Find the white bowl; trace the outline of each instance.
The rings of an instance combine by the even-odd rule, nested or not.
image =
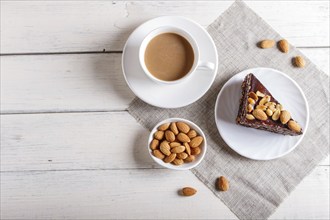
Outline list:
[[[151,157],[154,161],[160,165],[169,169],[178,170],[188,170],[193,168],[197,166],[203,159],[205,155],[207,148],[207,144],[205,136],[202,130],[194,123],[188,120],[181,118],[170,118],[164,120],[160,122],[154,127],[150,133],[148,141],[148,145],[147,145],[149,153]],[[153,136],[159,126],[165,123],[176,122],[180,122],[180,121],[184,122],[190,126],[190,128],[195,130],[199,135],[203,137],[203,141],[200,148],[201,148],[201,154],[197,155],[194,161],[189,163],[182,163],[184,164],[178,166],[171,163],[166,163],[162,160],[156,157],[152,154],[152,150],[150,148],[150,144],[153,139],[154,139]]]

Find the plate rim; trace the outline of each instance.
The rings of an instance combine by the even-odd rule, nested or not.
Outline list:
[[[291,152],[300,144],[304,137],[308,129],[309,123],[310,114],[309,109],[309,105],[306,97],[303,91],[297,82],[289,76],[283,72],[279,70],[267,67],[256,67],[254,68],[246,69],[239,72],[234,75],[229,79],[227,81],[223,86],[217,96],[214,111],[214,118],[218,132],[226,144],[233,150],[240,155],[247,158],[254,160],[260,161],[264,161],[273,160],[284,156],[290,153]],[[232,145],[228,143],[228,141],[225,137],[221,132],[221,129],[219,129],[219,123],[217,120],[217,108],[219,104],[219,98],[231,79],[237,75],[242,73],[243,72],[252,72],[256,70],[257,69],[264,69],[273,71],[277,73],[278,74],[280,74],[289,80],[294,84],[301,94],[304,100],[306,107],[306,123],[305,130],[298,141],[295,143],[293,147],[286,151],[281,154],[271,157],[269,157],[265,159],[257,158],[238,151]]]
[[[135,28],[131,33],[127,39],[124,45],[121,60],[121,66],[124,78],[128,86],[135,96],[135,98],[137,97],[146,103],[153,106],[161,108],[170,109],[174,109],[184,107],[189,105],[197,101],[205,95],[209,90],[213,84],[215,79],[217,75],[219,63],[218,57],[218,53],[217,48],[213,39],[206,29],[198,23],[195,21],[189,18],[187,18],[183,16],[174,16],[167,15],[163,16],[159,16],[148,20],[144,22]],[[128,80],[125,72],[124,63],[124,59],[126,51],[127,45],[133,34],[138,31],[139,28],[144,25],[154,20],[161,19],[165,19],[168,18],[177,18],[185,20],[194,24],[200,28],[206,35],[209,39],[215,52],[215,62],[216,60],[215,68],[213,71],[214,73],[212,79],[208,88],[204,93],[202,93],[191,101],[184,105],[178,105],[168,106],[160,104],[159,105],[157,104],[151,103],[144,98],[140,96],[137,95],[135,91],[132,87]]]

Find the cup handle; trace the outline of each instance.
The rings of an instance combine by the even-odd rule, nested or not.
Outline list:
[[[215,68],[215,64],[211,62],[205,61],[199,61],[198,63],[198,67],[197,67],[198,69],[209,70],[214,70]]]

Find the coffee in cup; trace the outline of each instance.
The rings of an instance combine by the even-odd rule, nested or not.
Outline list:
[[[140,46],[139,53],[139,60],[142,68],[147,76],[151,79],[159,83],[168,84],[172,84],[182,82],[190,77],[194,73],[197,68],[204,69],[213,70],[215,67],[213,63],[205,61],[201,61],[199,57],[200,57],[198,45],[192,36],[184,30],[175,27],[167,26],[160,27],[150,32],[143,40]]]
[[[150,73],[155,77],[161,80],[168,81],[172,81],[177,80],[184,77],[191,69],[194,63],[194,52],[192,47],[189,42],[185,38],[178,34],[174,33],[164,33],[156,36],[149,42],[146,48],[144,56],[144,61],[147,68]]]

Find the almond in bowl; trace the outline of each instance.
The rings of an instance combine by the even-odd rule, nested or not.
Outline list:
[[[149,137],[148,144],[148,148],[150,155],[153,159],[157,163],[164,167],[175,170],[187,170],[195,167],[201,162],[205,155],[207,146],[206,140],[205,136],[203,132],[197,125],[190,121],[185,119],[179,118],[169,118],[158,123],[152,130]]]

